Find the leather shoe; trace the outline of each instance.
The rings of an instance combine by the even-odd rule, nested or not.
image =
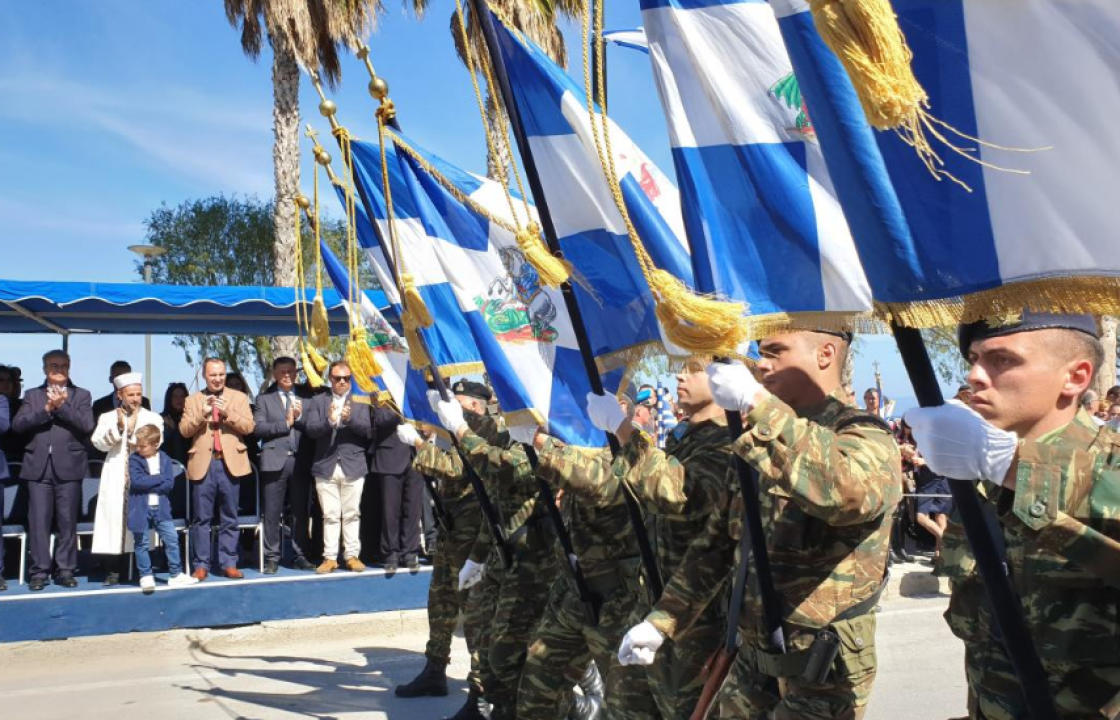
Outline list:
[[[297,557],[293,562],[293,566],[295,569],[307,571],[316,569],[315,565],[303,557]]]
[[[264,565],[263,574],[277,574],[278,570],[278,565],[277,561],[271,560],[267,560]]]
[[[7,589],[7,585],[5,580],[1,577],[0,578],[0,591],[6,591]]]
[[[242,579],[244,576],[242,572],[235,567],[223,568],[222,572],[223,576],[230,579]]]
[[[193,572],[191,576],[200,582],[205,580],[209,574],[207,569],[202,567],[197,567]]]
[[[354,572],[363,572],[367,567],[356,557],[350,557],[345,559],[345,563],[347,570]]]
[[[108,572],[105,577],[102,584],[103,586],[108,587],[116,586],[120,584],[120,577],[119,573],[115,572]]]
[[[391,577],[395,575],[398,569],[398,564],[395,562],[385,562],[383,568],[384,566],[384,572],[387,577]]]
[[[420,563],[418,557],[413,556],[406,559],[406,565],[408,569],[411,574],[417,574],[420,569]]]
[[[66,573],[64,574],[59,574],[55,580],[55,584],[68,588],[74,588],[78,586],[78,581],[70,574]]]
[[[35,592],[40,591],[44,589],[46,583],[44,578],[38,577],[33,577],[28,582],[28,586],[30,591]]]

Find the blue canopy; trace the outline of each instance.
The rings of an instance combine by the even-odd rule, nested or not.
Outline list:
[[[296,291],[289,287],[252,287],[232,286],[208,287],[145,284],[0,280],[0,332],[15,333],[63,333],[159,334],[205,333],[274,336],[293,336],[297,334],[295,319]],[[323,292],[333,335],[348,332],[347,314],[340,295],[332,289]],[[387,308],[384,292],[373,290],[366,293],[378,308]]]

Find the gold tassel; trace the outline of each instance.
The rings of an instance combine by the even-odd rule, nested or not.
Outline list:
[[[348,342],[346,356],[347,362],[350,366],[352,378],[364,393],[368,393],[373,391],[375,387],[370,374],[366,358],[361,351],[364,346],[368,352],[368,347],[359,341],[353,339]]]
[[[525,258],[537,272],[541,282],[548,287],[557,288],[569,279],[573,269],[569,262],[552,254],[541,238],[541,227],[534,222],[516,232],[516,241]]]
[[[417,327],[430,327],[433,323],[431,315],[415,284],[414,277],[408,273],[401,273],[403,303],[406,315],[410,315]]]
[[[428,359],[422,349],[417,327],[413,323],[409,322],[407,316],[404,323],[405,339],[409,349],[409,362],[412,367],[418,369],[423,369],[427,367],[429,363]]]
[[[310,346],[305,341],[301,345],[301,358],[304,372],[309,384],[313,388],[318,388],[323,386],[324,382],[321,376],[321,371],[317,371],[315,365],[311,359],[308,350]]]
[[[747,324],[744,317],[745,307],[742,303],[729,302],[695,294],[681,281],[669,272],[662,269],[654,269],[650,278],[650,285],[656,300],[656,313],[670,341],[691,352],[712,355],[731,355],[747,335]]]
[[[318,349],[325,349],[329,342],[330,336],[330,330],[327,310],[321,294],[317,294],[314,299],[312,307],[310,323],[308,333],[310,344]]]
[[[819,34],[841,61],[851,79],[870,125],[882,130],[904,127],[910,132],[920,133],[922,109],[928,106],[928,96],[912,72],[911,65],[912,56],[889,0],[811,0],[810,6]]]
[[[305,341],[305,352],[316,372],[321,375],[327,371],[329,363],[325,357],[310,343]]]

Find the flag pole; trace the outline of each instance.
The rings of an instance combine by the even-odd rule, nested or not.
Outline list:
[[[485,0],[471,0],[471,9],[476,13],[497,84],[510,121],[510,126],[515,139],[541,224],[543,237],[554,255],[563,256],[533,154],[525,130],[506,67],[500,53],[498,36],[492,15]],[[597,394],[604,394],[603,384],[574,292],[569,281],[561,284],[561,292],[570,317],[582,360],[592,391]],[[650,592],[655,601],[660,596],[663,585],[637,500],[628,489],[624,487],[622,495],[625,500],[630,521],[636,537]],[[617,455],[620,449],[616,438],[608,432],[608,440],[613,455]]]
[[[490,528],[493,541],[497,544],[505,569],[513,567],[514,558],[505,529],[480,477],[468,460],[456,435],[452,431],[449,438],[460,456],[464,470],[474,490],[484,516]],[[396,277],[395,259],[391,255],[369,198],[362,184],[355,178],[350,178],[363,206],[372,229],[376,235],[391,274]],[[446,402],[452,399],[448,386],[430,352],[423,334],[422,329],[418,329],[414,338],[429,361],[428,370],[442,400]],[[333,102],[327,99],[316,74],[311,74],[313,84],[321,99],[319,107],[321,114],[328,119],[333,131],[341,127],[335,115],[337,108]],[[378,99],[380,93],[387,93],[387,84],[376,76],[369,84],[369,93]],[[347,150],[340,137],[332,132],[344,156]],[[386,119],[395,130],[399,130],[399,125],[394,115]],[[345,156],[342,160],[347,167],[352,167],[350,158]]]
[[[949,484],[955,506],[960,512],[963,526],[985,588],[997,629],[1019,681],[1030,716],[1036,720],[1057,720],[1058,716],[1049,687],[1048,677],[1038,655],[1022,612],[1020,600],[1010,581],[1008,565],[986,517],[973,481],[950,479]],[[944,399],[924,341],[919,330],[891,323],[891,329],[920,406],[930,407],[944,404]]]

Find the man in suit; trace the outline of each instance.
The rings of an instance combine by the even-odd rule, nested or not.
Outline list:
[[[119,397],[116,390],[115,381],[118,376],[132,372],[131,366],[127,361],[117,360],[111,364],[109,371],[109,383],[114,388],[111,392],[95,400],[92,405],[92,412],[95,422],[102,414],[116,409],[121,406]],[[100,474],[100,463],[104,461],[106,454],[91,445],[87,449],[91,464],[90,476],[95,477]],[[141,403],[144,409],[151,409],[150,402],[147,397],[143,397]]]
[[[211,524],[216,504],[219,512],[218,559],[224,576],[235,580],[244,576],[236,567],[238,538],[237,523],[240,480],[252,473],[244,438],[254,431],[254,422],[248,399],[245,394],[225,386],[226,368],[224,361],[217,358],[207,358],[202,365],[207,388],[188,397],[179,426],[181,435],[189,442],[187,476],[191,484],[191,546],[194,569],[192,576],[201,581],[209,576],[211,557]]]
[[[52,523],[58,528],[53,563],[56,568],[55,583],[65,587],[76,587],[77,547],[76,525],[80,509],[81,483],[88,466],[87,449],[89,437],[94,428],[90,393],[69,381],[70,357],[63,350],[51,350],[43,356],[44,384],[27,391],[20,408],[12,421],[12,430],[27,437],[20,478],[28,483],[30,551],[32,563],[28,588],[33,591],[42,590],[52,570],[50,543]]]
[[[0,439],[7,435],[10,428],[10,418],[8,410],[8,397],[0,391]],[[2,445],[0,445],[0,491],[9,478],[9,470],[6,457]],[[0,537],[0,592],[7,589],[6,582],[3,576],[4,562],[4,542]],[[0,492],[0,525],[5,512],[3,496]]]
[[[290,496],[295,518],[293,532],[294,566],[299,569],[309,570],[314,568],[307,558],[308,524],[306,490],[302,495],[303,505],[302,514],[296,510],[299,500],[292,491],[296,489],[296,474],[300,474],[303,486],[308,484],[306,479],[310,474],[309,457],[301,456],[300,447],[305,428],[303,405],[305,398],[296,386],[297,364],[291,357],[279,357],[274,360],[272,368],[274,383],[267,391],[258,396],[254,410],[255,436],[260,440],[260,470],[262,489],[264,536],[264,572],[271,575],[277,573],[281,552],[281,535],[280,524],[286,496]]]
[[[403,419],[390,408],[378,405],[372,408],[373,440],[369,447],[370,470],[380,489],[382,521],[381,525],[380,554],[387,574],[395,573],[402,561],[413,574],[419,570],[420,528],[424,487],[424,480],[412,465],[416,449],[402,442],[396,432]]]
[[[358,573],[366,568],[360,560],[360,503],[365,476],[369,470],[365,453],[372,434],[369,411],[365,405],[351,403],[350,391],[352,371],[345,361],[337,361],[328,368],[328,376],[331,392],[315,396],[308,402],[305,432],[316,440],[312,471],[323,516],[324,536],[324,559],[316,572],[329,573],[338,567],[339,541],[341,532],[344,562],[347,569]]]

